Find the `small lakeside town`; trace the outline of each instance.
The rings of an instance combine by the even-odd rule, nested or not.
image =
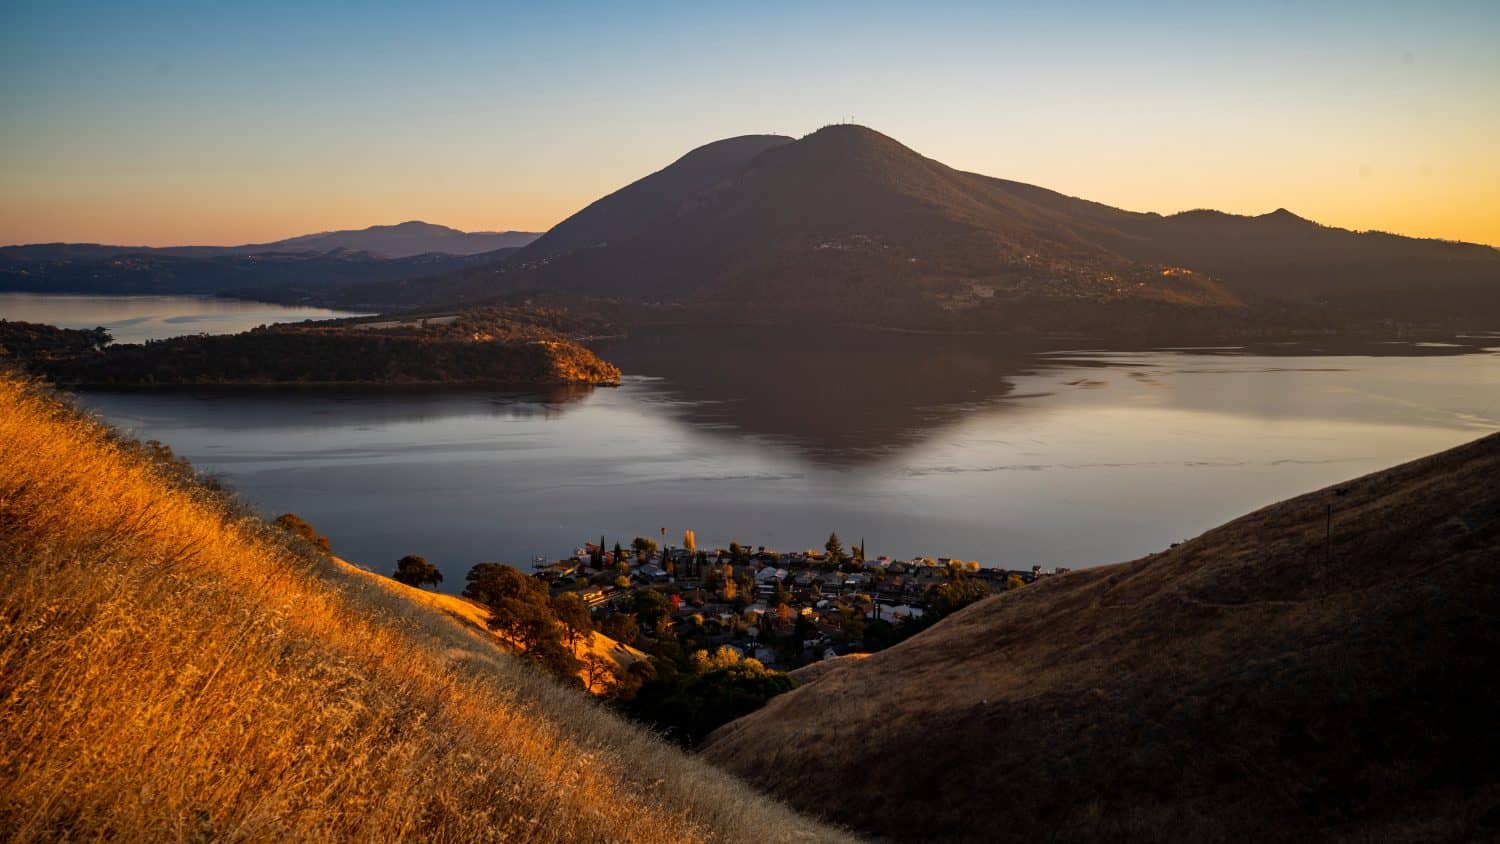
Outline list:
[[[770,668],[787,671],[818,660],[878,649],[895,643],[931,621],[991,593],[1013,589],[1068,572],[1068,568],[1016,570],[985,567],[978,562],[946,557],[866,558],[862,541],[846,550],[836,533],[831,535],[823,550],[785,552],[731,542],[728,548],[699,549],[690,530],[679,547],[662,547],[657,541],[637,536],[629,546],[587,541],[564,560],[533,560],[533,575],[547,584],[552,595],[575,593],[590,610],[598,628],[648,640],[689,639],[713,653],[727,647]],[[630,616],[633,624],[610,623],[615,616]]]

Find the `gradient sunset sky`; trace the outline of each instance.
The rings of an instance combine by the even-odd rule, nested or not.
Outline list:
[[[20,3],[0,1],[0,244],[65,240],[153,245],[257,242],[315,231],[421,219],[467,229],[544,230],[575,210],[710,140],[747,133],[803,134],[850,117],[955,167],[1032,183],[1133,210],[1171,212],[1203,206],[1259,214],[1282,206],[1329,225],[1500,244],[1500,2],[1012,3],[662,3],[631,9],[630,4],[370,3]]]

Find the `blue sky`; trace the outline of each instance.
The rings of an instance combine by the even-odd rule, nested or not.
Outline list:
[[[543,229],[595,198],[712,139],[767,130],[796,136],[851,116],[945,163],[1141,210],[1173,211],[1208,205],[1252,214],[1283,206],[1331,224],[1500,243],[1500,48],[1500,3],[1261,3],[1001,3],[627,4],[365,3],[273,4],[7,3],[0,9],[0,242],[64,239],[161,243],[250,241],[316,230],[421,218],[466,228]]]

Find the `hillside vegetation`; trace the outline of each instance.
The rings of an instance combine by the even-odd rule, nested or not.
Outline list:
[[[794,803],[873,835],[899,839],[1051,841],[1469,841],[1500,837],[1500,498],[1499,433],[1455,449],[1265,508],[1171,549],[1132,562],[1065,574],[978,603],[892,649],[803,676],[804,685],[711,735],[704,755]]]
[[[78,330],[0,320],[0,355],[11,355],[36,372],[67,384],[96,386],[233,385],[317,384],[432,385],[510,384],[515,385],[618,384],[621,371],[568,337],[568,318],[548,309],[508,309],[490,308],[430,318],[408,317],[374,320],[338,320],[264,326],[238,334],[181,336],[137,344],[111,344],[102,330]]]
[[[0,828],[9,840],[390,840],[402,837],[450,841],[709,841],[820,840],[839,838],[618,719],[582,694],[563,689],[501,651],[491,636],[352,570],[237,509],[232,501],[15,375],[0,375]]]

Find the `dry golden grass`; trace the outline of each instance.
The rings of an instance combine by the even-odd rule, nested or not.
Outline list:
[[[825,676],[829,673],[852,665],[871,655],[867,653],[851,653],[845,656],[828,659],[823,659],[795,669],[787,673],[801,685],[807,685]]]
[[[341,573],[365,582],[368,587],[385,591],[399,600],[410,601],[456,620],[477,636],[480,642],[501,643],[509,652],[515,650],[505,638],[488,627],[490,611],[482,605],[463,597],[430,591],[406,585],[334,556],[332,561]],[[646,654],[633,646],[625,645],[594,630],[586,639],[581,639],[573,649],[574,656],[581,661],[592,655],[608,661],[616,672],[626,672],[633,663],[648,659]],[[602,695],[608,690],[602,682],[589,691]],[[584,668],[579,671],[580,682],[588,683],[588,670]]]
[[[835,840],[840,834],[805,820],[500,652],[482,631],[388,589],[378,580],[291,546],[283,536],[209,491],[179,481],[46,392],[0,373],[0,834],[11,840],[385,840],[404,838],[463,841]]]

